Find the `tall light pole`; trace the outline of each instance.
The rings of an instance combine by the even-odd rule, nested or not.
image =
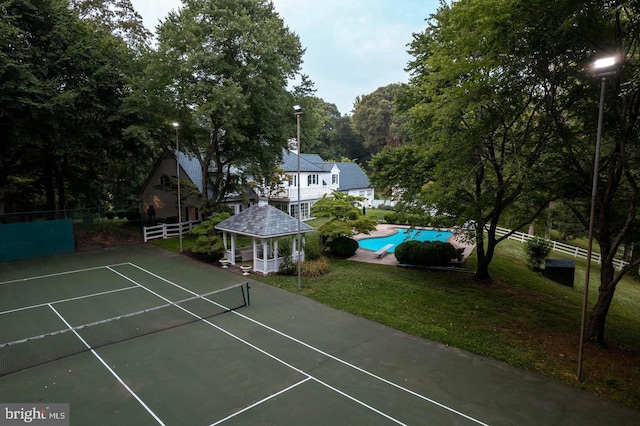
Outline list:
[[[301,289],[301,214],[301,199],[300,164],[301,147],[300,142],[300,123],[301,115],[303,112],[302,108],[298,105],[294,105],[294,115],[296,116],[297,128],[297,214],[298,218],[297,241],[298,256],[297,269],[297,283],[298,291],[302,290]]]
[[[181,200],[180,177],[179,152],[179,134],[180,124],[177,122],[172,122],[176,132],[176,154],[175,152],[176,160],[176,165],[177,187],[177,198],[178,214],[179,236],[179,250],[181,254],[183,250],[182,235],[181,205]]]
[[[601,78],[601,85],[596,144],[594,158],[592,187],[590,211],[588,238],[587,261],[585,275],[585,280],[582,309],[577,376],[578,381],[582,381],[582,367],[584,343],[586,328],[589,287],[591,264],[595,215],[595,208],[597,193],[601,141],[603,122],[604,103],[606,84],[606,76],[616,74],[616,70],[613,69],[618,59],[614,56],[596,60],[593,64],[594,75]]]

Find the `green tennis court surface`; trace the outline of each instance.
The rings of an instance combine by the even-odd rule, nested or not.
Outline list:
[[[149,246],[138,246],[0,264],[0,403],[69,403],[71,425],[242,425],[253,424],[294,425],[428,424],[441,425],[640,424],[640,413],[554,381],[399,332],[316,303],[300,296],[251,280],[250,305],[244,307],[247,295],[241,276]]]

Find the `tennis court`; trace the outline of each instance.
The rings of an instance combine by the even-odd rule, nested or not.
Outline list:
[[[36,402],[69,403],[71,425],[189,425],[304,424],[308,425],[369,424],[505,425],[510,424],[640,424],[640,414],[557,382],[399,332],[253,280],[248,291],[241,276],[150,246],[136,246],[0,264],[0,403]]]

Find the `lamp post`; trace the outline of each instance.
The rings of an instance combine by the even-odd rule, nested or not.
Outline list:
[[[594,75],[601,78],[601,85],[596,144],[594,158],[592,187],[590,211],[588,235],[587,263],[585,273],[585,282],[582,306],[581,327],[579,347],[577,377],[578,381],[582,381],[582,368],[584,341],[586,330],[587,311],[592,254],[595,213],[595,208],[597,193],[601,141],[603,122],[604,103],[606,84],[606,76],[616,74],[616,70],[611,68],[617,63],[617,57],[607,57],[595,61],[593,64]]]
[[[181,200],[180,177],[179,152],[179,134],[180,124],[177,122],[173,122],[172,124],[175,129],[176,133],[176,165],[177,187],[177,197],[178,215],[179,237],[179,250],[181,254],[183,250],[182,235],[181,205]]]
[[[298,291],[302,290],[301,289],[301,218],[301,203],[300,198],[301,198],[300,165],[301,146],[300,143],[300,123],[301,115],[303,112],[302,108],[298,105],[294,105],[294,115],[296,116],[297,130],[297,202],[297,214],[298,218],[297,241],[298,256],[297,269],[297,283]]]

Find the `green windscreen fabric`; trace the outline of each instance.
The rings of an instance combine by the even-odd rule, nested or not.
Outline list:
[[[72,219],[63,219],[59,220],[54,220],[20,223],[0,224],[0,261],[6,261],[59,254],[66,253],[70,253],[74,251],[74,241]]]

